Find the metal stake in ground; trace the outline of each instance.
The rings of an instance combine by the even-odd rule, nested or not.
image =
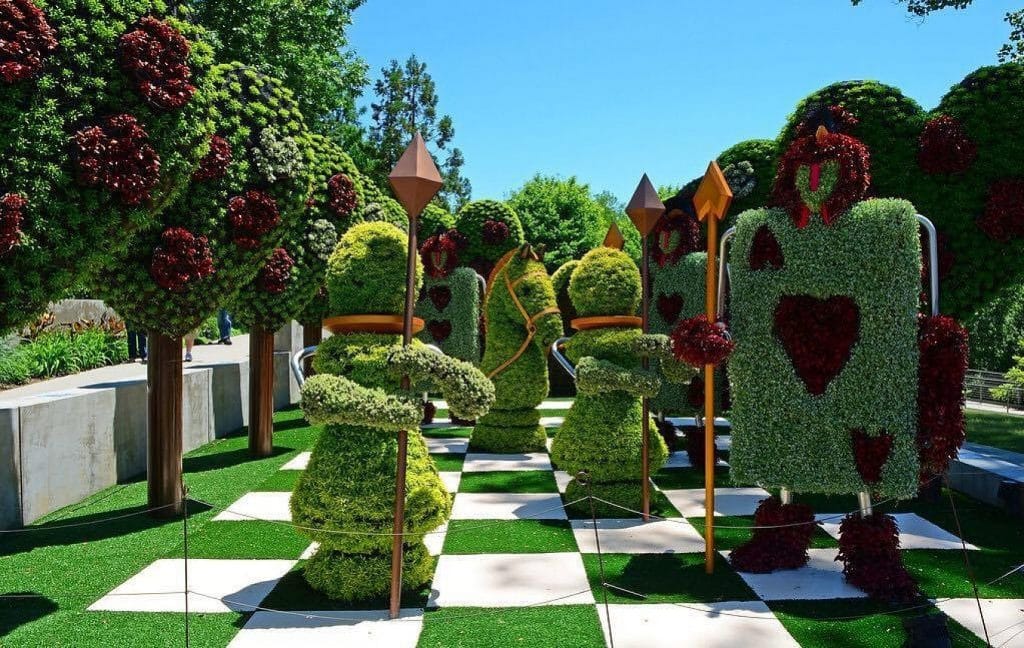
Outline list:
[[[406,289],[403,325],[403,343],[406,347],[411,343],[413,312],[416,299],[417,231],[418,216],[442,186],[441,176],[418,131],[388,177],[395,195],[409,216]],[[401,430],[398,434],[392,556],[390,603],[389,612],[392,619],[398,618],[400,612],[404,542],[405,501],[408,430]],[[410,378],[404,375],[401,384],[402,390],[410,390]]]
[[[714,324],[716,320],[716,253],[718,246],[717,224],[725,217],[732,200],[732,192],[718,164],[712,160],[693,199],[698,220],[707,220],[706,302],[706,315],[709,322]],[[708,574],[713,573],[715,556],[714,537],[714,508],[715,504],[714,481],[714,472],[716,461],[714,419],[714,365],[705,365],[705,504],[706,509],[705,530],[705,567]]]
[[[644,174],[626,208],[627,214],[641,235],[641,247],[642,303],[641,307],[642,333],[646,335],[649,331],[648,321],[649,299],[649,264],[648,235],[665,212],[665,207],[648,177]],[[648,397],[644,396],[642,402],[642,504],[643,521],[648,521],[650,514],[649,436],[650,416]],[[646,356],[641,360],[644,369],[648,368],[648,360]]]

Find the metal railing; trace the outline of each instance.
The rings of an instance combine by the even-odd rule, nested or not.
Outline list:
[[[1024,389],[1007,384],[1005,376],[1001,373],[992,371],[969,369],[966,374],[965,387],[965,392],[967,399],[979,402],[997,404],[1005,407],[1008,411],[1012,409],[1024,409]]]

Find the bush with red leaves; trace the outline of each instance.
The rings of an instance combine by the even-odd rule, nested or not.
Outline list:
[[[446,234],[451,241],[455,244],[458,251],[461,251],[467,248],[469,244],[469,240],[467,236],[455,228],[447,230]]]
[[[977,157],[977,146],[968,137],[960,121],[950,116],[942,115],[928,121],[919,137],[918,164],[923,171],[931,175],[961,173],[969,169]]]
[[[194,182],[204,182],[219,179],[225,176],[234,156],[230,143],[224,138],[218,135],[212,135],[210,139],[210,150],[202,159],[192,177]]]
[[[899,531],[895,520],[892,516],[876,512],[868,516],[852,513],[844,518],[840,526],[839,549],[837,560],[844,564],[843,572],[848,582],[862,590],[874,598],[889,602],[904,603],[913,601],[921,591],[902,563],[899,548]]]
[[[20,240],[23,215],[22,211],[27,204],[27,200],[17,193],[6,193],[0,200],[0,256],[9,252],[18,244]]]
[[[106,118],[101,124],[82,128],[73,137],[79,181],[89,187],[102,187],[118,195],[125,205],[134,206],[148,200],[159,179],[160,159],[156,151],[148,142],[148,135],[132,114],[122,114]]]
[[[160,110],[178,110],[190,101],[197,89],[191,83],[191,71],[188,65],[190,45],[186,38],[173,26],[150,15],[139,20],[135,29],[122,35],[119,40],[119,56],[122,70],[131,77],[137,90],[149,105]]]
[[[866,484],[873,485],[880,481],[883,468],[889,457],[892,448],[893,436],[884,432],[874,436],[868,435],[863,429],[856,429],[851,431],[852,444],[856,467],[859,474]]]
[[[285,249],[280,247],[274,250],[262,269],[258,278],[258,287],[265,292],[272,294],[280,294],[286,289],[291,275],[291,271],[295,263],[293,259]]]
[[[953,318],[943,315],[932,317],[920,315],[918,341],[920,360],[918,391],[918,421],[917,444],[920,458],[922,483],[936,475],[944,474],[965,439],[964,398],[963,392],[968,362],[968,333]]]
[[[214,270],[211,250],[206,236],[198,236],[183,228],[167,228],[161,235],[161,244],[154,249],[150,269],[151,275],[158,285],[173,292],[183,292],[191,282],[213,275]]]
[[[696,410],[703,411],[705,403],[705,381],[703,375],[699,374],[691,379],[687,389],[687,401],[690,406]]]
[[[55,30],[48,24],[45,13],[30,0],[0,0],[0,77],[5,83],[12,84],[31,78],[41,71],[44,59],[58,48],[58,43]]]
[[[446,233],[432,235],[424,242],[420,249],[421,260],[428,276],[432,278],[443,278],[458,266],[459,261],[457,250],[459,245]]]
[[[774,319],[774,333],[787,353],[797,375],[804,383],[809,393],[819,395],[824,393],[829,383],[841,372],[849,358],[853,347],[859,339],[859,309],[851,297],[837,296],[824,300],[806,295],[788,295],[781,298],[776,308]]]
[[[357,203],[357,196],[354,184],[350,178],[345,173],[338,173],[331,177],[328,182],[328,208],[341,219],[350,216],[356,207]]]
[[[1024,237],[1024,179],[1006,179],[993,182],[989,189],[988,197],[983,215],[978,219],[977,224],[989,238],[1002,242],[1006,242],[1013,238]]]
[[[509,238],[510,232],[509,226],[504,222],[492,220],[488,220],[484,222],[482,229],[482,240],[489,245],[495,245],[503,243]]]
[[[655,419],[655,423],[658,433],[663,439],[670,453],[678,450],[680,446],[677,428],[668,418],[664,419]]]
[[[754,271],[769,269],[776,270],[784,268],[784,259],[779,242],[767,226],[762,226],[755,232],[748,258],[749,267]]]
[[[710,322],[704,314],[681,321],[673,331],[670,336],[675,357],[679,360],[696,367],[702,367],[706,365],[718,365],[731,353],[734,347],[734,343],[726,337],[724,330],[717,325]]]
[[[706,432],[703,427],[688,426],[683,429],[685,437],[685,450],[692,466],[696,470],[701,474],[705,474],[705,464]],[[715,446],[714,453],[716,464],[721,458],[721,451]]]
[[[227,214],[229,223],[233,231],[233,242],[244,249],[253,249],[259,246],[261,238],[275,228],[280,223],[280,216],[276,200],[264,191],[251,189],[246,191],[242,196],[236,196],[231,198],[228,205]]]
[[[671,218],[666,217],[659,219],[651,233],[653,244],[651,248],[652,258],[659,267],[674,264],[685,255],[702,249],[700,227],[695,219],[691,216],[683,214],[677,217]]]
[[[751,540],[735,549],[730,556],[730,562],[736,570],[748,573],[768,573],[778,569],[796,569],[805,565],[809,559],[808,548],[817,527],[812,508],[802,504],[783,504],[777,497],[771,497],[760,502],[755,514],[754,522],[755,528]]]

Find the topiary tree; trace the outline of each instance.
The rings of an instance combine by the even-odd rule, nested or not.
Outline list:
[[[292,96],[277,81],[238,64],[215,65],[198,91],[196,99],[208,106],[213,117],[215,134],[210,138],[209,152],[193,176],[192,183],[176,202],[163,211],[158,226],[139,233],[96,288],[107,303],[149,332],[149,413],[151,506],[180,504],[181,404],[181,337],[196,328],[209,315],[232,300],[238,290],[252,282],[281,241],[294,219],[303,212],[309,192],[308,133]]]
[[[418,228],[418,233],[417,240],[424,241],[431,236],[445,232],[455,228],[455,217],[444,208],[435,203],[429,203],[424,209],[422,213],[417,220]]]
[[[408,230],[408,215],[399,203],[381,190],[370,178],[364,176],[362,181],[364,196],[364,203],[359,213],[359,217],[361,221],[386,222],[404,230]]]
[[[455,227],[466,239],[466,246],[461,255],[461,263],[474,269],[483,277],[488,278],[496,262],[506,254],[524,243],[523,229],[517,214],[508,204],[493,200],[478,200],[467,204],[455,215]]]
[[[551,344],[562,335],[562,324],[550,279],[539,254],[527,243],[507,253],[496,264],[489,280],[484,305],[484,314],[486,327],[485,350],[480,369],[494,382],[497,400],[488,415],[478,421],[471,438],[471,445],[476,450],[495,453],[544,451],[546,444],[546,432],[540,424],[540,414],[537,408],[549,392],[548,374],[546,357]]]
[[[291,499],[292,520],[321,547],[305,565],[304,574],[309,585],[330,597],[354,603],[387,594],[390,584],[394,487],[398,451],[395,432],[409,429],[404,554],[402,584],[412,589],[430,581],[434,563],[422,539],[446,520],[451,508],[451,496],[446,492],[417,427],[423,412],[414,392],[399,393],[400,376],[407,373],[419,388],[427,384],[441,390],[454,414],[473,418],[486,412],[494,397],[493,387],[478,370],[463,362],[435,354],[417,343],[403,349],[401,335],[366,329],[331,336],[320,347],[314,362],[317,373],[302,388],[302,408],[310,423],[325,425]],[[379,314],[401,315],[404,310],[406,235],[386,222],[354,225],[342,238],[330,260],[327,281],[332,315]]]
[[[0,237],[0,335],[33,320],[47,303],[106,267],[137,230],[148,227],[184,187],[206,145],[210,124],[202,105],[192,99],[213,59],[200,28],[166,16],[168,6],[162,1],[9,0],[0,6]]]

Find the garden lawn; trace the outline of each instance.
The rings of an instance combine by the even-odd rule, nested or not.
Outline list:
[[[1020,453],[1024,453],[1024,416],[1018,416],[973,410],[968,409],[966,413],[967,423],[967,441],[970,442]]]

